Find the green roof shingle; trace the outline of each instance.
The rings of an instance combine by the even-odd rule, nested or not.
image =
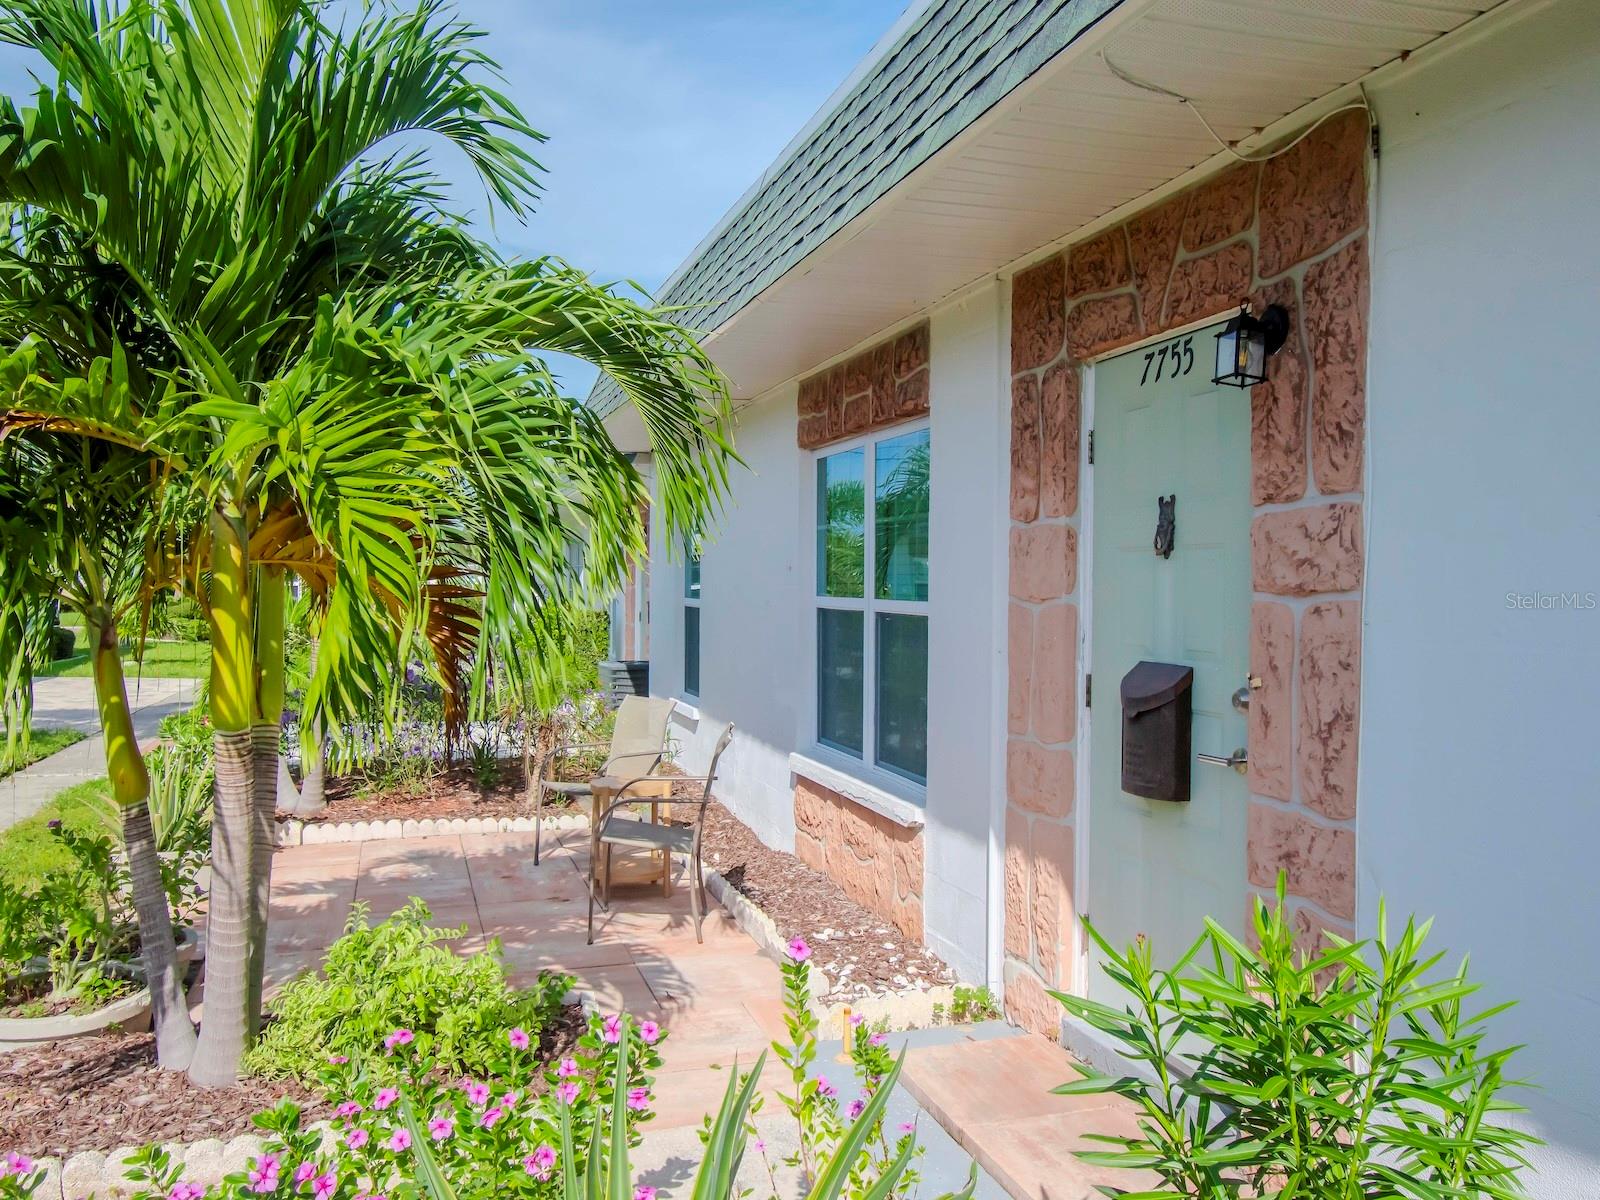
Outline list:
[[[901,37],[766,178],[667,283],[658,301],[685,308],[679,320],[703,333],[714,330],[906,176],[1122,0],[935,0],[908,26]],[[603,376],[589,399],[600,413],[610,413],[623,397]]]

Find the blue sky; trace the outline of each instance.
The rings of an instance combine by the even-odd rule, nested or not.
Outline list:
[[[504,67],[510,94],[535,126],[551,137],[537,153],[547,171],[542,208],[525,227],[500,219],[491,233],[508,252],[524,255],[555,253],[604,280],[631,278],[655,289],[758,175],[897,18],[907,0],[656,0],[458,0],[463,16],[488,30],[488,50]],[[25,54],[0,46],[0,87],[13,94],[30,88]],[[440,158],[441,166],[462,183],[461,199],[483,213],[482,198],[461,163]],[[567,390],[585,395],[593,373],[575,364],[562,371]]]

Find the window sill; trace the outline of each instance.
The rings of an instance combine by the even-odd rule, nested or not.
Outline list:
[[[820,756],[837,761],[837,757],[821,746],[811,752],[818,757],[793,753],[789,756],[789,767],[792,773],[821,785],[903,827],[920,829],[925,823],[925,789],[910,781],[884,779],[880,782],[868,782],[860,773],[870,773],[871,768],[854,761],[848,768],[834,765]]]
[[[673,700],[675,704],[674,715],[687,721],[697,723],[702,718],[698,705],[699,701],[697,697],[681,694]]]

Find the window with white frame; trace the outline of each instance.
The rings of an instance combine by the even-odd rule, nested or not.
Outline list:
[[[818,744],[919,783],[926,782],[929,541],[929,430],[925,427],[900,427],[816,456],[817,561],[816,566],[816,679]]]
[[[698,550],[691,547],[685,551],[683,645],[683,692],[689,697],[698,697],[700,692],[701,598],[701,558]]]

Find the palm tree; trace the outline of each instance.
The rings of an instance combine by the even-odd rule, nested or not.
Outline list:
[[[149,812],[150,780],[131,720],[118,633],[119,623],[140,604],[146,531],[159,500],[148,455],[107,440],[82,440],[36,428],[0,441],[0,658],[10,664],[2,684],[8,743],[28,732],[32,666],[43,658],[30,643],[29,632],[45,627],[58,604],[83,615],[112,794],[120,814],[122,842],[129,867],[160,1063],[175,1070],[188,1066],[196,1044],[176,961],[172,923]],[[47,222],[15,220],[10,228],[32,252],[33,271],[14,272],[15,258],[0,262],[0,327],[15,329],[19,303],[32,311],[35,325],[63,320],[56,343],[24,341],[0,362],[0,390],[11,404],[36,400],[65,386],[125,395],[135,372],[106,370],[50,355],[53,345],[70,346],[73,334],[92,343],[98,322],[113,306],[94,306],[95,287],[71,289],[92,307],[79,309],[63,291],[41,292],[31,286],[52,276]]]
[[[490,646],[498,679],[515,688],[536,677],[525,631],[541,607],[617,581],[630,555],[643,552],[642,482],[591,412],[561,392],[539,355],[550,350],[583,357],[611,375],[639,410],[656,452],[659,512],[684,537],[699,531],[724,494],[731,451],[725,387],[707,356],[668,316],[625,299],[558,261],[503,262],[446,208],[447,191],[420,151],[399,147],[429,136],[449,142],[471,162],[495,206],[523,218],[538,194],[530,148],[540,137],[499,92],[476,33],[434,0],[404,12],[384,3],[335,28],[318,0],[0,0],[0,38],[37,50],[57,75],[25,108],[0,99],[0,200],[51,215],[113,264],[177,355],[148,401],[117,408],[92,391],[42,390],[0,417],[0,431],[30,429],[129,447],[151,456],[206,504],[203,522],[163,521],[155,532],[150,588],[186,587],[205,606],[211,633],[210,693],[217,774],[205,1016],[190,1076],[201,1085],[231,1082],[259,1008],[283,676],[284,580],[295,574],[314,597],[318,659],[304,699],[303,727],[325,730],[333,756],[352,754],[340,731],[356,719],[395,712],[403,669],[416,643],[430,647],[451,722],[483,703]],[[588,547],[581,575],[565,551],[575,537]]]

